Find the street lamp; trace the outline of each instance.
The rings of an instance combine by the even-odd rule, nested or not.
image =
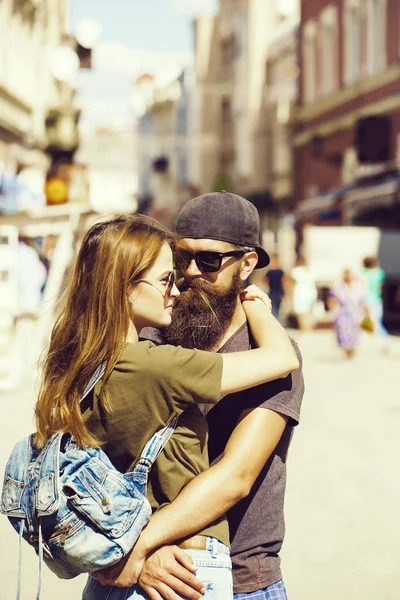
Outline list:
[[[92,49],[100,37],[102,32],[102,27],[99,21],[95,19],[91,18],[86,18],[79,21],[76,26],[75,35],[78,44],[84,48],[88,49]]]
[[[90,18],[85,18],[78,22],[75,35],[66,36],[63,43],[56,48],[53,54],[50,65],[53,76],[59,81],[70,83],[74,80],[80,68],[90,68],[91,64],[91,53],[102,32],[102,26],[97,20]]]

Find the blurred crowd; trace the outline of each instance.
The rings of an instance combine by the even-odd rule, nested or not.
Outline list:
[[[381,343],[381,350],[385,352],[389,351],[389,334],[383,323],[383,303],[382,290],[386,275],[376,257],[365,257],[358,272],[349,267],[345,267],[341,278],[329,289],[324,302],[336,335],[337,344],[342,350],[346,358],[352,358],[360,344],[361,332],[364,331],[376,337]],[[271,301],[274,316],[289,325],[297,327],[302,333],[311,331],[319,325],[318,319],[319,313],[318,309],[319,295],[316,282],[304,259],[300,257],[291,272],[286,272],[280,267],[279,255],[273,254],[269,268],[265,274],[265,281]]]

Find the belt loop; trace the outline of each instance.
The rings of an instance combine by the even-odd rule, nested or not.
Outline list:
[[[217,538],[213,537],[212,540],[212,558],[217,558],[218,552],[218,546],[219,546]]]
[[[22,559],[22,537],[24,524],[24,520],[22,519],[21,518],[19,533],[19,554],[18,558],[17,579],[17,589],[16,600],[20,600],[21,590],[21,581]]]
[[[42,581],[42,575],[43,553],[43,546],[42,531],[41,522],[39,518],[39,524],[38,528],[39,532],[39,545],[38,549],[39,563],[38,585],[36,600],[40,600],[41,589]]]

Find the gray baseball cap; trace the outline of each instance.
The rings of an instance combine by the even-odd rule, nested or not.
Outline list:
[[[260,221],[258,212],[254,205],[243,197],[224,191],[220,191],[199,196],[186,202],[179,214],[176,227],[177,234],[182,237],[196,239],[213,239],[227,242],[237,245],[254,247],[258,255],[258,262],[256,268],[266,267],[270,261],[270,257],[260,244]]]

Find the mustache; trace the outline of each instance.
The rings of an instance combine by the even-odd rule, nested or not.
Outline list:
[[[193,280],[189,277],[182,276],[177,278],[176,284],[181,294],[187,292],[191,287],[194,291],[212,294],[214,290],[213,284],[207,282],[203,280],[195,278]]]

